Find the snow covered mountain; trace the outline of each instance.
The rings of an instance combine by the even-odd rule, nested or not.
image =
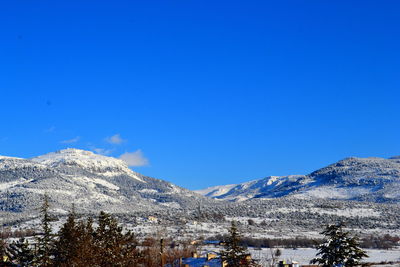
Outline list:
[[[125,162],[119,159],[103,156],[89,151],[74,149],[66,149],[61,151],[49,153],[44,155],[33,158],[31,160],[42,164],[48,166],[55,168],[65,166],[77,168],[102,175],[111,177],[121,175],[126,175],[130,176],[134,179],[143,182],[131,169],[129,169]]]
[[[152,213],[162,211],[173,214],[198,211],[201,206],[203,210],[215,210],[217,206],[221,209],[223,203],[217,204],[214,199],[241,201],[239,200],[288,197],[292,199],[321,199],[362,200],[376,202],[400,202],[400,156],[388,159],[378,158],[348,158],[306,175],[294,175],[281,177],[273,176],[236,185],[219,186],[193,192],[165,181],[145,176],[133,171],[121,160],[78,149],[66,149],[29,159],[0,156],[0,214],[12,214],[9,216],[25,219],[27,215],[37,215],[45,193],[49,196],[53,212],[60,214],[66,213],[74,202],[78,213],[96,214],[101,210],[116,214],[130,214],[134,212]],[[286,204],[289,198],[283,198]],[[235,207],[238,211],[244,207]]]
[[[171,208],[181,208],[196,207],[200,201],[206,203],[210,201],[204,197],[193,192],[162,180],[147,177],[133,171],[121,160],[96,154],[89,151],[74,149],[67,149],[28,159],[15,158],[0,156],[0,211],[5,212],[30,213],[36,213],[42,202],[43,195],[47,194],[55,211],[61,214],[68,211],[74,202],[78,212],[85,213],[96,213],[102,210],[114,213],[129,213],[133,211],[147,211]]]
[[[362,200],[376,202],[400,202],[400,157],[393,157],[388,159],[380,158],[359,158],[352,157],[343,160],[313,172],[307,175],[273,176],[240,184],[217,186],[196,191],[206,196],[222,200],[231,200],[238,201],[250,199],[265,198],[274,198],[286,196],[309,199],[319,198],[326,199],[357,200]]]

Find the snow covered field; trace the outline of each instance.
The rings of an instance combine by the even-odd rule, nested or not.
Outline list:
[[[292,249],[280,248],[282,253],[278,260],[292,261],[296,261],[302,264],[307,264],[316,256],[317,250],[312,248],[304,248]],[[364,262],[376,263],[387,262],[400,262],[400,248],[390,250],[386,250],[366,249],[369,258],[365,259],[364,258]],[[266,265],[271,261],[271,249],[267,248],[260,249],[248,248],[249,252],[252,254],[252,258],[259,260],[259,264]],[[209,251],[213,251],[218,252],[222,247],[205,246],[201,248],[203,252]],[[400,266],[400,263],[396,263],[386,266]]]
[[[317,250],[310,248],[301,248],[297,249],[281,249],[282,255],[278,258],[281,260],[293,260],[298,262],[301,264],[308,264],[312,258],[314,258],[317,252]],[[376,263],[383,262],[393,262],[400,261],[400,249],[392,250],[381,250],[367,249],[368,258],[363,261],[368,262],[372,262]],[[251,249],[250,251],[254,259],[260,259],[261,263],[266,261],[271,258],[271,253],[270,249],[266,249],[258,250]],[[400,267],[400,264],[396,265]]]

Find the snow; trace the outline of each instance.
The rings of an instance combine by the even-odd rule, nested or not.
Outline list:
[[[167,207],[174,208],[180,208],[180,205],[178,203],[174,202],[161,202],[160,204]]]
[[[312,259],[316,257],[317,250],[312,248],[298,248],[294,249],[288,248],[274,248],[274,250],[279,249],[282,254],[278,257],[277,261],[285,260],[286,262],[290,262],[295,261],[305,265],[309,264]],[[400,248],[389,250],[367,249],[365,251],[369,257],[362,260],[362,262],[378,263],[383,262],[396,262],[400,261]],[[273,251],[269,248],[258,249],[250,247],[248,250],[251,254],[253,259],[259,260],[257,261],[264,266],[270,262]],[[200,253],[203,253],[207,251],[214,251],[218,253],[223,247],[221,246],[207,245],[201,247]],[[388,265],[391,266],[400,266],[400,264],[395,265]]]
[[[348,208],[342,209],[330,210],[318,208],[311,208],[308,210],[321,214],[327,214],[340,216],[349,217],[356,217],[354,216],[363,217],[377,217],[381,216],[381,214],[373,209],[363,208],[352,209]],[[299,209],[299,211],[306,211],[306,209]]]
[[[96,178],[89,178],[81,176],[77,177],[73,176],[72,179],[78,181],[76,182],[84,183],[94,189],[96,184],[101,185],[108,188],[112,190],[119,190],[119,187],[109,182],[102,179]]]
[[[153,189],[142,189],[138,191],[141,191],[139,192],[146,193],[158,193],[158,191]]]
[[[110,177],[115,176],[122,174],[126,174],[139,181],[143,182],[127,165],[124,161],[114,158],[101,155],[88,151],[70,148],[54,152],[53,152],[40,156],[32,158],[31,160],[48,166],[57,166],[61,164],[68,165],[74,165],[96,173],[102,175]]]
[[[0,170],[11,170],[24,167],[35,167],[39,169],[47,168],[45,167],[47,166],[40,164],[36,163],[29,160],[24,159],[20,158],[12,157],[0,156]]]
[[[302,198],[314,198],[337,199],[350,199],[358,196],[361,195],[367,194],[370,190],[368,188],[362,187],[355,188],[353,187],[346,187],[346,188],[330,186],[322,186],[318,187],[315,187],[305,191],[295,196],[295,197]]]
[[[90,193],[89,198],[98,202],[104,202],[117,203],[121,203],[122,201],[116,198],[108,196],[104,194],[97,192],[91,192],[91,195]],[[79,201],[82,203],[87,201],[86,198]]]
[[[17,207],[25,214],[3,213],[13,220],[25,219],[32,215],[37,215],[41,204],[42,194],[48,193],[55,212],[63,215],[74,202],[78,211],[83,214],[91,214],[103,210],[115,214],[140,212],[141,216],[153,215],[159,217],[159,227],[165,228],[168,233],[182,232],[179,237],[189,237],[210,236],[227,232],[230,220],[240,220],[244,235],[259,238],[290,238],[299,237],[320,238],[320,220],[328,218],[332,220],[352,218],[361,221],[350,229],[355,232],[364,234],[374,231],[376,235],[390,234],[399,235],[397,210],[386,204],[348,202],[340,201],[339,205],[314,198],[321,198],[355,196],[364,192],[364,186],[354,189],[338,188],[339,185],[323,184],[320,180],[304,176],[272,176],[242,184],[208,188],[201,193],[228,194],[237,200],[245,200],[270,189],[282,192],[294,184],[300,187],[299,191],[294,191],[295,195],[310,198],[306,200],[292,198],[252,200],[239,203],[216,202],[208,200],[180,187],[164,182],[160,183],[135,173],[128,168],[124,162],[87,151],[72,149],[66,149],[29,160],[5,157],[0,157],[0,170],[6,179],[0,185],[0,192],[9,203],[9,207]],[[202,220],[195,216],[198,209],[206,215]],[[157,229],[141,225],[154,234]],[[144,178],[137,181],[130,173]],[[180,214],[173,221],[170,214]],[[248,225],[249,218],[258,225]],[[380,166],[386,165],[385,161],[379,161]],[[212,218],[214,210],[219,217]],[[238,189],[239,195],[230,194]],[[272,226],[266,227],[263,221]],[[12,194],[17,197],[8,198]],[[356,164],[351,160],[349,164]]]
[[[239,184],[231,184],[227,185],[217,186],[210,187],[203,189],[199,190],[195,190],[195,192],[196,192],[203,195],[211,197],[215,197],[223,195],[227,193],[233,188],[237,186]]]
[[[78,204],[77,209],[82,213],[91,213],[100,210],[104,210],[116,213],[130,213],[142,211],[181,209],[181,205],[191,205],[201,199],[208,202],[200,196],[190,191],[160,180],[150,178],[134,172],[121,160],[96,154],[92,152],[76,149],[66,149],[29,159],[21,159],[2,157],[0,163],[0,192],[7,202],[7,211],[17,210],[25,214],[38,213],[43,195],[47,193],[55,207],[65,210],[74,202]],[[8,221],[15,221],[11,217]]]
[[[26,184],[34,180],[32,179],[28,179],[20,178],[20,179],[13,181],[8,182],[0,183],[0,190],[7,190],[13,187],[20,185]]]
[[[389,159],[372,157],[370,158],[348,158],[335,163],[306,175],[272,176],[239,184],[231,184],[211,187],[196,191],[200,194],[220,200],[239,201],[256,198],[276,198],[289,195],[301,199],[327,199],[356,200],[358,199],[376,202],[381,202],[386,200],[395,201],[399,201],[400,191],[400,160],[396,157]]]
[[[291,260],[297,261],[301,264],[309,264],[310,260],[316,256],[317,250],[310,248],[304,248],[292,249],[280,248],[282,255],[278,258],[281,260],[293,261]],[[370,257],[363,259],[362,263],[363,262],[371,262],[378,263],[384,261],[388,262],[391,261],[400,261],[400,250],[398,249],[390,250],[386,250],[366,249],[367,255]],[[252,258],[259,259],[264,263],[270,256],[270,249],[265,248],[261,250],[251,249]]]
[[[6,160],[14,159],[19,160],[23,158],[14,157],[4,156],[0,155],[0,160],[8,159]]]

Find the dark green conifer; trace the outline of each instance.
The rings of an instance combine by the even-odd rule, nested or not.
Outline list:
[[[37,248],[35,260],[35,265],[44,267],[51,266],[52,262],[52,255],[54,246],[54,242],[51,225],[51,218],[49,212],[49,199],[47,194],[45,193],[43,203],[41,209],[41,213],[42,217],[41,224],[42,231],[41,235],[37,239]]]
[[[12,255],[13,261],[20,265],[18,266],[26,267],[31,266],[33,265],[34,257],[35,257],[34,252],[31,246],[25,238],[21,237],[18,241],[14,242],[10,245],[10,251]]]
[[[77,223],[76,227],[77,237],[76,254],[73,259],[74,265],[72,266],[98,266],[96,262],[97,258],[96,250],[94,242],[93,218],[89,218],[85,221],[81,221]]]
[[[344,223],[340,223],[336,225],[328,225],[324,231],[321,234],[325,235],[324,243],[320,244],[317,248],[318,250],[317,257],[312,260],[311,263],[320,265],[324,267],[339,266],[343,266],[347,267],[359,265],[360,260],[365,257],[368,257],[364,250],[359,247],[358,239],[355,237],[351,237],[349,233],[343,230]]]
[[[94,242],[97,256],[97,263],[101,266],[136,266],[139,259],[139,254],[136,248],[137,244],[136,238],[134,236],[130,231],[123,233],[123,228],[119,226],[117,221],[114,217],[101,211],[98,221],[98,226],[94,233]]]
[[[252,261],[245,259],[249,254],[245,248],[240,244],[241,240],[241,237],[239,233],[235,222],[232,221],[227,240],[225,240],[225,248],[220,253],[222,262],[226,262],[228,267],[233,267],[252,266]]]
[[[3,236],[3,234],[0,239],[0,266],[10,266],[11,255],[8,250],[8,245],[6,241],[4,240]]]
[[[78,252],[77,248],[79,244],[78,241],[78,237],[79,235],[77,227],[76,218],[75,207],[73,205],[71,210],[68,215],[67,221],[64,224],[60,229],[57,235],[59,237],[55,243],[55,251],[54,266],[73,266],[74,259]]]

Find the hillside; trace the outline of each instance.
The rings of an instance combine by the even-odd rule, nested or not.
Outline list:
[[[67,212],[74,202],[79,213],[96,213],[101,210],[114,213],[130,213],[136,211],[148,211],[169,208],[188,208],[197,206],[199,201],[205,202],[210,201],[200,195],[165,181],[141,175],[133,171],[121,160],[92,153],[88,151],[73,149],[67,149],[28,159],[15,158],[0,156],[0,208],[2,212],[36,213],[45,193],[49,195],[52,206],[56,212],[62,214]]]
[[[399,211],[399,158],[381,159],[373,158],[365,159],[349,158],[316,171],[308,175],[297,175],[281,177],[274,176],[241,184],[216,187],[201,192],[220,200],[209,198],[159,179],[148,177],[133,171],[121,160],[78,149],[66,149],[29,159],[0,156],[0,213],[3,225],[14,225],[29,229],[37,227],[40,221],[38,217],[44,194],[49,195],[51,215],[62,220],[74,202],[78,213],[84,217],[96,215],[102,210],[116,215],[125,223],[135,228],[139,235],[157,232],[161,226],[168,234],[196,238],[200,235],[210,236],[223,232],[230,220],[238,220],[246,227],[250,218],[256,223],[247,230],[255,236],[265,235],[280,236],[283,230],[286,236],[314,236],[318,234],[320,226],[337,221],[346,221],[349,227],[363,231],[375,230],[383,233],[398,234],[400,222],[397,215]],[[156,218],[156,222],[148,222],[149,216]],[[246,201],[222,201],[224,200],[248,200]]]
[[[217,186],[196,191],[206,196],[222,200],[230,200],[239,201],[251,199],[274,198],[286,196],[307,199],[326,199],[349,200],[355,200],[375,202],[400,202],[400,157],[393,157],[388,159],[380,158],[358,158],[352,157],[340,161],[306,175],[272,176],[240,184]]]

